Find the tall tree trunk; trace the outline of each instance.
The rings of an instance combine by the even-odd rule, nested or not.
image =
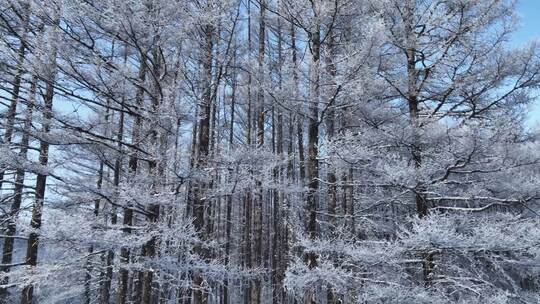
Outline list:
[[[407,47],[406,51],[407,59],[407,71],[408,83],[407,100],[409,108],[409,112],[412,132],[412,156],[416,172],[416,185],[414,191],[416,209],[418,217],[422,218],[428,215],[429,209],[429,205],[424,193],[427,190],[425,184],[421,181],[419,176],[422,163],[422,150],[420,136],[418,89],[418,78],[419,72],[416,67],[417,58],[416,41],[416,35],[414,31],[414,12],[416,8],[416,0],[407,0],[405,4],[405,30]],[[433,254],[428,251],[425,255],[423,265],[423,272],[424,282],[426,286],[431,285],[431,278],[433,270]]]
[[[205,50],[204,48],[203,69],[204,73],[203,84],[204,90],[200,106],[200,114],[198,123],[199,127],[198,138],[198,151],[197,156],[196,167],[199,171],[207,166],[209,151],[209,139],[212,93],[212,80],[213,44],[214,29],[213,26],[208,24],[204,28]],[[193,191],[194,208],[194,226],[199,236],[202,240],[206,240],[205,229],[205,203],[206,199],[204,193],[206,186],[206,181],[197,181]],[[196,287],[194,291],[193,298],[195,304],[206,303],[208,301],[206,292],[204,290],[202,274],[196,272],[194,280]],[[197,248],[198,253],[205,259],[208,258],[208,252],[202,248]]]
[[[103,260],[105,264],[105,270],[101,273],[100,300],[100,304],[109,304],[111,283],[112,284],[113,273],[114,251],[112,250],[107,250],[103,256]],[[110,111],[111,111],[110,100],[107,100],[106,105],[105,121],[106,129],[103,136],[109,136],[108,132]],[[101,189],[104,176],[104,161],[101,160],[98,173],[98,181],[97,183],[98,189]],[[107,221],[107,216],[110,215],[111,219],[111,224],[116,226],[117,222],[117,213],[116,206],[112,206],[109,214],[105,214],[106,218],[104,219]],[[97,218],[100,206],[100,201],[98,198],[95,202],[94,214]],[[108,177],[108,171],[107,174]]]
[[[288,152],[289,162],[287,172],[289,183],[297,183],[303,186],[305,178],[303,136],[303,122],[301,118],[298,114],[291,111],[289,114],[289,133]],[[291,205],[292,198],[287,199],[287,207],[285,205],[283,217],[285,225],[283,228],[283,254],[281,262],[281,267],[286,270],[289,265],[290,257],[290,241],[292,237],[290,221],[291,221],[292,203]],[[299,67],[298,63],[296,41],[295,26],[292,22],[290,28],[292,72],[293,90],[293,100],[298,103],[299,95],[299,82],[298,71]],[[298,177],[294,170],[294,159],[293,152],[295,144],[297,147],[299,160],[298,163]],[[284,293],[283,299],[286,304],[287,298],[286,293]],[[299,112],[299,107],[297,107],[295,112]],[[296,133],[296,143],[293,141]]]
[[[91,261],[91,255],[94,249],[93,245],[90,245],[88,249],[89,255],[87,259],[85,282],[85,304],[89,304],[91,301],[91,278],[92,280],[91,274],[92,270]],[[103,160],[100,160],[98,172],[98,178],[96,183],[96,187],[98,191],[102,188],[104,173],[104,164]],[[99,214],[100,202],[102,201],[97,197],[94,202],[94,210],[93,212],[95,217],[97,218]]]
[[[326,93],[326,101],[328,108],[326,115],[326,136],[328,142],[332,142],[335,135],[335,108],[333,104],[334,93],[332,92],[335,86],[335,78],[337,73],[336,66],[334,62],[335,51],[334,38],[333,34],[331,31],[328,35],[328,43],[327,43],[329,51],[326,57],[326,70],[330,89]],[[328,192],[328,208],[327,212],[329,216],[328,222],[330,233],[334,231],[336,223],[337,190],[336,184],[337,180],[336,176],[335,169],[329,166],[327,170]]]
[[[258,47],[258,81],[259,85],[257,89],[257,148],[264,148],[265,130],[265,111],[264,90],[263,86],[264,80],[264,66],[265,48],[265,4],[264,0],[260,4],[259,24]],[[262,267],[263,245],[263,193],[261,179],[256,179],[256,196],[255,205],[253,209],[253,227],[254,231],[253,248],[253,267]],[[251,303],[256,304],[260,303],[261,299],[261,279],[257,277],[253,281]]]
[[[26,38],[29,24],[30,14],[30,5],[24,4],[24,11],[22,15],[23,31],[20,41],[19,48],[17,52],[17,68],[13,83],[13,86],[11,94],[10,104],[7,110],[4,137],[4,144],[9,146],[11,143],[14,130],[17,107],[19,100],[22,78],[25,71],[23,65],[26,52]],[[0,191],[2,188],[5,172],[5,168],[0,168]]]
[[[252,143],[252,99],[251,101],[252,93],[252,78],[251,71],[248,71],[247,93],[247,137],[246,139],[249,147]],[[250,8],[251,1],[247,1],[247,9],[246,7],[247,13],[247,47],[248,49],[247,54],[248,64],[251,58],[252,47],[251,28],[251,6]]]
[[[230,115],[229,136],[228,140],[229,144],[229,150],[232,150],[234,143],[234,132],[236,104],[236,92],[237,84],[236,75],[232,75],[232,83],[231,102],[230,111],[231,111]],[[232,65],[236,65],[236,61],[232,63],[234,64]],[[236,57],[235,53],[232,57]]]
[[[37,174],[35,190],[35,199],[32,208],[32,213],[30,225],[33,230],[29,236],[26,255],[26,264],[34,268],[37,264],[39,244],[39,231],[41,227],[44,201],[46,189],[47,174],[41,172]],[[46,85],[45,93],[43,97],[44,103],[43,114],[42,134],[48,134],[50,131],[53,106],[54,86],[56,75],[56,50],[53,49],[51,55],[52,61],[49,67],[48,75]],[[43,167],[48,166],[49,154],[49,141],[46,139],[40,139],[39,164]],[[23,288],[21,298],[21,304],[31,304],[33,299],[33,284],[29,284]]]
[[[151,130],[151,135],[150,137],[152,146],[156,147],[152,160],[149,163],[149,173],[152,178],[152,191],[155,196],[161,191],[161,180],[164,176],[164,166],[166,161],[166,157],[164,151],[166,144],[163,131],[159,127],[159,116],[163,95],[161,90],[160,81],[162,57],[156,46],[152,52],[152,59],[153,67],[152,71],[153,77],[153,92],[151,96],[152,103],[151,106],[151,116],[154,118],[152,122],[154,126]],[[154,282],[154,277],[159,275],[153,270],[145,270],[144,277],[141,304],[150,304],[153,298],[153,290],[158,290],[159,285]],[[160,214],[160,205],[155,203],[150,203],[147,209],[149,215],[147,217],[152,230],[155,228],[151,227],[158,222]],[[150,259],[156,255],[156,245],[158,240],[155,234],[143,247],[143,256]],[[158,34],[156,39],[158,42],[160,37]]]
[[[272,268],[273,304],[281,303],[283,291],[284,268],[282,268],[280,262],[283,257],[282,249],[284,245],[281,243],[283,231],[282,214],[283,216],[283,202],[284,200],[282,191],[276,190],[273,209],[273,223],[272,252],[271,256],[272,260]],[[284,122],[283,117],[283,112],[281,105],[277,104],[277,118],[276,151],[280,160],[282,160],[284,151],[283,136],[283,126]],[[282,28],[281,19],[278,19],[277,30],[277,34],[278,68],[277,66],[279,92],[283,89],[282,61],[283,63],[282,38]],[[275,170],[275,179],[278,184],[284,184],[284,170],[283,166],[278,166]],[[281,9],[281,2],[278,2],[278,9]]]
[[[100,293],[100,304],[109,304],[110,298],[110,293],[111,285],[113,277],[113,268],[114,252],[111,250],[107,250],[104,257],[105,267],[105,271],[104,271],[102,280],[103,280]]]
[[[325,99],[327,110],[326,117],[326,138],[328,143],[330,143],[334,140],[335,132],[335,118],[334,91],[336,85],[335,80],[337,72],[336,66],[334,60],[336,53],[334,41],[334,35],[332,31],[327,34],[328,43],[327,41],[328,50],[326,57],[326,72],[328,79],[327,83],[329,84],[328,88],[325,93]],[[337,191],[337,179],[335,170],[330,163],[327,169],[327,181],[328,185],[327,196],[328,231],[331,237],[335,236],[336,221]],[[327,301],[334,304],[337,300],[331,288],[328,288],[327,295]]]
[[[314,240],[317,236],[317,193],[319,186],[319,163],[318,159],[319,123],[319,81],[320,77],[319,72],[320,49],[321,45],[320,36],[320,25],[317,23],[311,33],[311,50],[312,60],[310,69],[311,75],[311,83],[308,128],[308,160],[307,164],[308,178],[308,185],[307,202],[306,206],[308,215],[306,230],[309,238]],[[313,252],[308,252],[306,256],[306,261],[309,268],[317,267],[317,255]],[[306,303],[315,303],[315,293],[312,289],[307,295]],[[316,4],[314,7],[315,19],[319,16],[319,8]]]
[[[312,57],[311,70],[311,94],[309,109],[310,110],[308,124],[308,158],[307,162],[308,176],[308,185],[307,206],[308,216],[307,231],[310,238],[314,239],[317,234],[317,193],[319,184],[318,180],[319,174],[318,151],[319,130],[318,129],[319,125],[318,121],[319,115],[319,70],[320,48],[320,26],[316,24],[311,40]],[[315,255],[310,254],[308,258],[308,265],[315,268],[317,264]]]
[[[227,196],[226,208],[225,237],[225,263],[227,267],[230,265],[231,244],[232,240],[232,215],[233,193],[232,193]],[[235,114],[236,92],[236,74],[233,74],[232,77],[231,108],[230,118],[229,141],[228,143],[229,151],[232,151],[234,144],[234,124]],[[229,304],[229,280],[228,276],[225,280],[223,288],[223,304]],[[229,182],[232,177],[232,170],[230,170],[229,175]]]
[[[299,184],[303,186],[305,181],[305,155],[304,151],[303,130],[304,124],[302,115],[295,115],[296,121],[296,131],[297,143],[298,155],[299,159],[298,164],[299,177],[298,178]],[[292,75],[293,73],[294,95],[295,102],[298,102],[300,96],[299,91],[299,80],[298,71],[299,67],[297,55],[296,37],[294,24],[291,24],[290,32],[291,38],[292,60],[293,66]],[[300,111],[300,107],[296,110]]]
[[[243,242],[243,264],[246,269],[250,269],[252,266],[252,242],[251,238],[252,234],[252,206],[253,200],[251,192],[247,192],[245,197],[243,227],[244,225]],[[248,146],[251,147],[252,143],[252,99],[252,75],[250,70],[247,73],[247,123],[247,137],[246,141]],[[250,63],[252,50],[251,23],[251,1],[246,1],[247,27],[247,57],[248,63]],[[251,298],[251,283],[248,282],[243,295],[245,304],[250,304]]]
[[[142,113],[139,112],[135,119],[132,134],[132,145],[135,149],[131,154],[128,162],[131,180],[136,177],[138,168],[138,150],[140,139],[140,132],[142,125]],[[124,114],[121,110],[120,114],[119,129],[117,135],[119,154],[115,161],[114,178],[114,184],[115,188],[119,187],[122,162],[121,154],[123,137],[124,121]],[[144,54],[141,54],[138,79],[140,84],[135,97],[136,106],[139,111],[143,108],[144,91],[143,87],[146,77],[146,59]],[[119,282],[116,303],[121,304],[126,303],[128,292],[129,271],[124,267],[119,270]],[[133,209],[129,206],[125,206],[123,212],[123,232],[130,235],[133,222]],[[120,255],[121,262],[125,264],[129,263],[130,251],[128,247],[122,247]],[[124,102],[122,98],[122,109]]]
[[[25,176],[25,168],[17,168],[16,173],[13,200],[8,216],[7,223],[6,235],[4,239],[2,258],[2,267],[0,267],[0,272],[8,273],[10,271],[13,255],[14,243],[16,231],[16,220],[18,217],[22,201]],[[20,150],[18,156],[20,160],[26,160],[29,146],[29,142],[32,123],[32,119],[37,83],[37,77],[33,77],[31,84],[27,106],[22,138],[20,144]],[[0,283],[2,285],[7,285],[9,281],[7,273]],[[5,297],[8,289],[2,288],[0,290],[0,297]]]

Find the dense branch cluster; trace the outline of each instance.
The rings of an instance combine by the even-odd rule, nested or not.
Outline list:
[[[512,0],[0,0],[0,249],[0,303],[200,304],[205,303],[540,303],[540,131],[526,122],[528,107],[533,103],[540,81],[540,46],[533,42],[517,47],[508,43],[518,24]]]

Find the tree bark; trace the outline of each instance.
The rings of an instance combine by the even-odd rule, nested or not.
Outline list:
[[[225,263],[227,267],[230,265],[231,244],[232,240],[232,215],[233,193],[232,193],[227,196],[226,206],[225,239]],[[236,74],[233,73],[231,83],[232,81],[231,103],[230,124],[228,144],[229,144],[229,151],[232,151],[234,144],[234,134],[236,95]],[[229,304],[229,280],[228,276],[225,280],[223,288],[223,304]],[[231,180],[232,176],[231,177],[232,170],[229,170],[229,181]]]
[[[150,135],[151,145],[156,147],[154,154],[149,162],[149,174],[152,178],[152,194],[157,195],[161,190],[161,180],[164,174],[164,165],[166,162],[166,157],[163,146],[167,144],[163,132],[159,127],[159,113],[161,106],[163,93],[159,82],[161,73],[162,58],[157,46],[152,51],[152,60],[153,66],[152,70],[153,80],[153,85],[151,97],[151,114],[153,127],[150,131]],[[154,277],[159,275],[152,269],[144,271],[144,276],[142,287],[142,304],[150,304],[154,296],[153,290],[159,290],[158,284],[154,281]],[[150,203],[147,208],[148,213],[147,218],[152,231],[154,225],[158,222],[160,215],[160,205],[155,203]],[[143,247],[142,255],[150,260],[157,254],[156,245],[159,239],[154,235]],[[160,38],[158,34],[155,38],[158,42]]]
[[[207,166],[209,151],[209,139],[212,93],[212,82],[213,42],[214,30],[213,26],[208,24],[204,28],[204,35],[205,43],[204,47],[203,68],[204,73],[203,84],[204,90],[200,106],[200,115],[198,123],[198,149],[196,167],[199,171]],[[194,226],[199,236],[202,240],[206,240],[205,227],[205,211],[206,199],[204,193],[206,186],[206,181],[197,181],[193,191],[194,209]],[[204,290],[202,274],[196,272],[194,281],[195,287],[193,298],[195,304],[208,303],[207,294]],[[197,252],[205,259],[209,257],[206,249],[201,248],[197,248]]]
[[[327,140],[330,144],[334,140],[335,132],[335,112],[333,102],[334,94],[332,92],[336,84],[335,79],[337,72],[336,66],[334,62],[335,50],[334,39],[333,32],[328,32],[328,53],[326,57],[326,70],[330,89],[327,90],[326,95],[326,101],[328,109],[326,115],[326,134]],[[336,184],[337,180],[335,170],[330,165],[327,170],[328,190],[328,208],[327,212],[329,217],[328,220],[330,234],[335,230],[336,222],[337,190]]]
[[[429,205],[424,193],[426,190],[426,186],[420,179],[420,171],[422,164],[422,150],[420,136],[418,89],[418,78],[419,72],[416,67],[417,58],[416,41],[416,35],[414,31],[414,12],[416,8],[416,0],[407,0],[405,4],[405,23],[407,66],[408,89],[407,96],[412,134],[412,157],[416,172],[416,176],[414,193],[416,209],[418,217],[422,218],[428,215],[429,209]],[[424,284],[427,286],[431,285],[431,278],[433,270],[433,254],[429,252],[425,254],[423,265],[423,274]]]
[[[313,240],[317,237],[318,232],[317,221],[318,199],[319,177],[318,144],[319,138],[319,85],[320,77],[319,73],[321,40],[320,42],[320,25],[317,21],[310,35],[311,64],[310,69],[310,97],[308,127],[308,158],[307,162],[308,182],[308,190],[306,204],[306,209],[308,217],[306,231],[309,238]],[[314,268],[318,266],[317,254],[313,252],[307,252],[306,257],[306,262],[309,268]],[[306,293],[306,303],[316,303],[316,291],[312,289]],[[316,20],[320,16],[319,8],[316,3],[313,7]]]
[[[23,31],[18,51],[17,52],[17,70],[14,78],[12,92],[9,106],[6,115],[6,121],[4,137],[4,145],[11,145],[14,129],[14,127],[21,86],[22,78],[25,71],[23,67],[26,51],[26,38],[29,24],[30,14],[30,8],[28,4],[25,4],[25,11],[22,16],[23,27]],[[0,167],[0,190],[2,189],[3,181],[5,173],[5,169]]]
[[[309,238],[314,239],[317,235],[317,194],[319,183],[319,166],[318,157],[319,125],[318,121],[319,115],[319,70],[320,48],[320,27],[317,23],[314,30],[311,34],[311,49],[312,53],[311,72],[311,98],[309,108],[310,113],[308,121],[308,158],[307,162],[308,176],[308,183],[307,206],[308,216],[307,231]],[[316,267],[317,263],[315,254],[310,254],[308,258],[308,265],[311,267]]]
[[[281,261],[283,258],[283,244],[281,243],[283,231],[283,213],[284,195],[282,191],[276,189],[274,195],[272,245],[272,252],[271,256],[272,262],[273,304],[280,304],[284,292],[283,287],[284,272],[285,270],[282,266]],[[276,151],[279,159],[283,160],[284,146],[283,140],[284,130],[283,110],[278,103],[277,110]],[[277,31],[277,38],[278,64],[277,68],[278,80],[278,86],[280,93],[283,89],[283,82],[282,65],[283,61],[282,38],[282,27],[281,20],[278,18]],[[275,179],[278,185],[284,185],[284,167],[280,165],[275,170]],[[279,0],[278,5],[278,10],[281,10],[281,3]]]
[[[265,53],[265,4],[264,0],[260,4],[259,24],[258,47],[258,81],[259,85],[257,89],[257,148],[263,148],[265,139],[265,111],[264,90],[263,86],[264,80],[264,71],[263,69]],[[253,250],[253,267],[262,267],[263,245],[263,194],[262,183],[260,179],[256,179],[256,198],[253,210],[254,245]],[[251,302],[253,304],[258,304],[261,300],[261,279],[257,277],[253,279]]]
[[[34,231],[30,233],[27,246],[26,260],[26,264],[32,267],[37,265],[39,242],[39,231],[41,227],[44,201],[46,189],[47,173],[38,173],[36,178],[35,195],[35,199],[32,208],[31,227]],[[50,131],[53,106],[54,86],[56,75],[56,50],[53,50],[51,56],[53,61],[50,66],[49,76],[47,79],[45,93],[43,97],[44,103],[42,133],[47,135]],[[42,167],[48,166],[49,154],[49,141],[45,139],[40,139],[39,162]],[[33,284],[23,287],[21,302],[23,304],[31,304],[33,299]]]
[[[4,238],[2,257],[2,267],[0,267],[0,272],[8,273],[13,259],[13,253],[16,230],[16,220],[18,217],[22,201],[25,176],[25,168],[18,168],[16,171],[15,184],[13,200],[8,216],[6,234]],[[28,153],[33,111],[37,84],[37,78],[33,77],[29,93],[29,99],[27,106],[22,138],[20,144],[20,149],[18,156],[20,160],[26,160]],[[9,277],[6,275],[0,283],[2,285],[7,285],[9,281]],[[8,289],[2,288],[0,290],[0,297],[5,297]]]
[[[137,150],[139,146],[140,136],[140,130],[142,126],[142,119],[140,113],[135,118],[135,120],[132,132],[132,144],[135,149],[131,154],[128,162],[130,174],[130,178],[134,178],[137,174],[138,166],[138,154]],[[143,87],[146,77],[146,56],[141,54],[138,79],[139,77],[140,86],[137,90],[135,99],[136,105],[139,110],[143,108],[144,91]],[[124,267],[119,270],[119,283],[116,304],[122,304],[126,303],[128,291],[129,271]],[[131,233],[131,227],[133,223],[133,211],[130,206],[126,206],[124,209],[123,219],[124,233],[129,234]],[[120,181],[120,175],[122,163],[121,158],[121,151],[115,162],[114,179],[113,184],[118,189]],[[124,123],[124,113],[120,111],[120,116],[119,129],[117,135],[118,147],[120,151],[122,147]],[[120,256],[121,263],[125,264],[129,263],[130,249],[122,246]]]

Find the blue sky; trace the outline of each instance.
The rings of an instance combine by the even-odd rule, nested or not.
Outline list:
[[[520,44],[532,39],[540,39],[540,0],[520,0],[518,3],[518,12],[521,18],[521,28],[515,33],[514,38],[515,43]],[[540,97],[533,106],[529,115],[531,124],[536,125],[540,123]]]

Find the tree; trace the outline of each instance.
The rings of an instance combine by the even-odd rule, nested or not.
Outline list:
[[[1,303],[278,303],[529,303],[538,301],[538,226],[539,133],[525,123],[527,106],[534,102],[540,68],[539,48],[534,42],[515,48],[507,44],[516,25],[515,2],[507,0],[442,1],[436,0],[197,1],[135,0],[18,2],[5,0],[0,17],[0,134],[3,139],[0,156],[3,260],[0,266]]]

